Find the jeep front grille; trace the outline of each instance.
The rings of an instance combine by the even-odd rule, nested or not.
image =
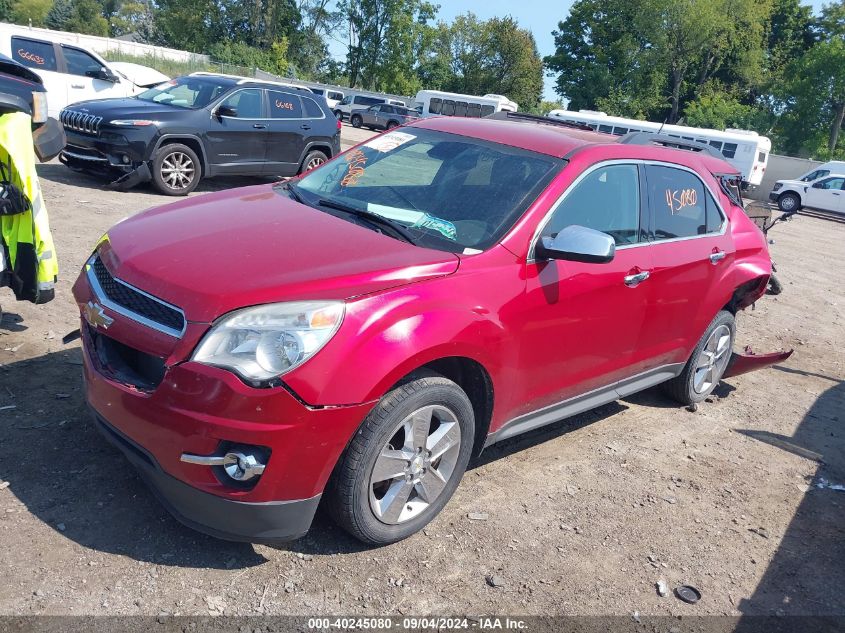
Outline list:
[[[134,287],[121,280],[114,277],[96,253],[87,263],[89,283],[100,301],[105,306],[127,317],[159,331],[178,338],[184,333],[186,322],[184,314],[180,309]]]
[[[60,115],[60,119],[65,129],[79,132],[87,134],[97,135],[99,132],[99,126],[104,118],[67,109],[61,111]]]

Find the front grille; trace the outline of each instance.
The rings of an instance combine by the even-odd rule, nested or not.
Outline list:
[[[99,257],[95,256],[91,265],[91,269],[104,297],[115,306],[118,311],[125,313],[131,318],[141,317],[141,321],[145,320],[173,335],[180,336],[185,326],[185,318],[182,312],[176,308],[129,285],[113,277]]]
[[[63,109],[60,114],[60,119],[65,129],[88,134],[95,135],[99,134],[99,127],[103,117],[83,113],[68,109]]]

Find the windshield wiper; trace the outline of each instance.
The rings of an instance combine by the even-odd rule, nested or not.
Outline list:
[[[332,208],[342,211],[363,219],[372,224],[378,225],[382,227],[387,227],[394,234],[409,243],[415,244],[415,240],[407,231],[403,226],[392,220],[376,213],[331,199],[321,198],[316,202],[321,206]]]
[[[288,181],[282,186],[290,193],[294,200],[302,204],[306,204],[305,203],[301,195],[298,191],[294,183]]]

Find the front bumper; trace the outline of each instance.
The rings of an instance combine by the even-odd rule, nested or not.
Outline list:
[[[769,193],[769,200],[773,202],[777,202],[779,198],[780,194],[780,192],[775,192],[773,191]]]
[[[227,540],[269,544],[274,544],[297,539],[307,533],[321,498],[320,494],[307,499],[289,501],[249,503],[227,499],[198,490],[165,473],[152,455],[119,431],[100,416],[95,414],[95,425],[105,438],[123,452],[168,511],[184,525],[214,537]]]

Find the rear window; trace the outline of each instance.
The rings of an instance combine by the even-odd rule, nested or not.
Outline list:
[[[764,152],[759,152],[758,155],[758,162],[763,163],[765,163],[767,159],[767,154]]]
[[[302,118],[302,107],[300,99],[298,96],[286,93],[274,91],[268,91],[270,102],[270,114],[272,118]]]
[[[12,58],[23,65],[35,69],[49,71],[57,71],[57,66],[55,52],[52,43],[45,42],[18,37],[11,37],[12,49]]]

